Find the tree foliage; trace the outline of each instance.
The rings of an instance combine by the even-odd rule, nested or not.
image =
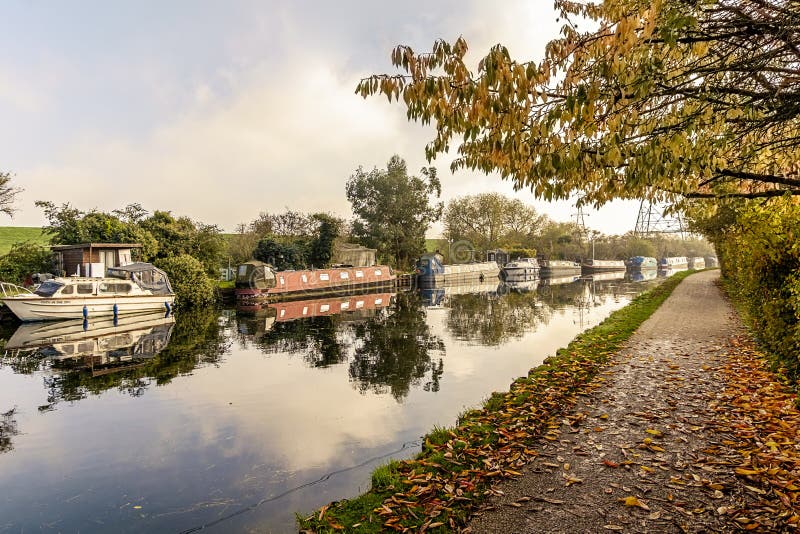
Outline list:
[[[10,217],[15,213],[14,203],[16,199],[16,195],[23,191],[19,188],[11,186],[12,174],[5,172],[0,172],[0,211]]]
[[[318,223],[318,228],[315,236],[312,240],[309,247],[308,259],[310,264],[316,267],[326,267],[330,265],[333,255],[333,251],[335,240],[340,235],[343,222],[339,219],[328,214],[320,213],[312,216]]]
[[[177,307],[193,307],[207,305],[213,303],[216,297],[214,285],[206,274],[203,264],[197,259],[184,253],[178,255],[160,258],[155,261],[155,265],[166,272],[169,278],[175,294],[175,303]]]
[[[0,258],[0,280],[18,284],[23,284],[29,275],[36,273],[44,273],[49,272],[52,268],[52,255],[49,250],[39,245],[31,243],[17,243],[12,246],[11,250]]]
[[[259,241],[253,254],[255,259],[271,264],[278,270],[290,270],[303,269],[307,267],[307,247],[305,242],[301,243],[296,242],[292,243],[287,243],[278,240],[272,237],[266,237]]]
[[[347,182],[346,192],[356,218],[352,226],[354,236],[362,239],[366,245],[377,249],[380,256],[387,259],[398,267],[408,267],[414,258],[425,251],[425,234],[431,223],[440,219],[443,208],[441,203],[435,201],[441,194],[441,186],[434,167],[422,168],[420,177],[408,175],[405,161],[396,155],[390,159],[385,170],[376,168],[368,172],[359,167]]]
[[[798,88],[800,13],[793,0],[711,0],[703,2],[684,0],[608,0],[599,4],[556,0],[556,8],[565,21],[561,37],[548,43],[541,62],[512,59],[506,47],[495,45],[472,72],[464,62],[468,44],[461,38],[452,43],[437,40],[429,53],[417,53],[407,46],[398,46],[392,53],[392,63],[403,71],[395,75],[376,75],[361,81],[356,91],[364,96],[380,93],[405,103],[409,119],[436,124],[436,136],[426,149],[429,159],[447,151],[454,139],[460,138],[459,153],[451,167],[496,171],[545,199],[564,199],[580,191],[584,202],[598,205],[614,198],[647,198],[672,201],[688,197],[769,197],[800,193],[800,92]],[[575,22],[587,19],[596,30],[580,33]]]
[[[546,216],[538,214],[534,208],[517,199],[512,199],[498,193],[482,193],[453,199],[449,202],[444,212],[444,235],[451,242],[463,240],[469,241],[477,250],[486,250],[500,247],[521,246],[529,244],[535,234],[540,232],[549,220]]]

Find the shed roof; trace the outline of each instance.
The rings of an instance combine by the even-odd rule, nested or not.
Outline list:
[[[142,248],[142,245],[138,243],[82,243],[84,244],[60,245],[54,245],[49,248],[54,251],[61,251],[75,249],[104,248],[107,249],[123,249]]]

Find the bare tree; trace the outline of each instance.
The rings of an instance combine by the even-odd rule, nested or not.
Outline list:
[[[12,176],[11,173],[0,172],[0,212],[4,213],[10,217],[13,217],[13,215],[16,210],[13,206],[17,194],[23,191],[21,188],[14,187],[10,184]]]

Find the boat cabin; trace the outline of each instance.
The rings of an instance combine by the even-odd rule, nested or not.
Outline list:
[[[106,269],[115,267],[124,266],[132,263],[132,250],[142,248],[142,244],[132,243],[85,243],[72,245],[57,245],[50,247],[54,254],[54,264],[56,273],[60,275],[92,277],[104,277]]]
[[[253,289],[264,290],[276,287],[276,279],[274,270],[269,264],[256,260],[251,260],[238,266],[236,278],[235,287],[241,289]]]

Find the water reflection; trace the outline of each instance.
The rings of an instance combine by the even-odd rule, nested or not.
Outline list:
[[[677,268],[659,269],[657,272],[657,276],[660,278],[666,278],[671,276],[679,272],[688,270],[688,267],[684,267],[682,268]]]
[[[477,406],[492,390],[499,390],[569,341],[582,327],[596,324],[646,285],[615,280],[565,278],[501,285],[497,283],[416,293],[383,293],[281,303],[239,310],[201,310],[179,314],[173,322],[118,326],[104,333],[102,322],[92,323],[86,331],[68,323],[35,325],[6,335],[6,350],[0,361],[0,410],[0,435],[0,486],[6,490],[0,506],[3,527],[14,530],[33,530],[50,523],[65,531],[129,531],[180,531],[213,524],[220,531],[293,532],[295,511],[306,512],[328,502],[354,495],[368,487],[370,470],[388,458],[408,457],[418,450],[418,437],[435,425],[449,426],[463,407]],[[48,402],[38,411],[44,386]]]
[[[412,293],[393,294],[380,293],[270,304],[259,307],[241,308],[237,309],[239,341],[245,347],[255,347],[265,354],[287,354],[300,355],[309,367],[323,368],[349,361],[349,379],[358,392],[389,393],[398,401],[406,397],[412,386],[422,383],[424,391],[438,391],[443,368],[444,344],[442,338],[432,335],[426,321],[426,313],[419,296]]]
[[[3,413],[0,413],[0,454],[11,451],[13,448],[12,438],[18,434],[17,423],[14,417],[17,408],[13,408]]]
[[[189,372],[199,364],[213,362],[225,352],[225,342],[222,338],[216,310],[197,310],[182,315],[177,323],[174,317],[161,314],[151,314],[127,316],[118,320],[103,319],[86,322],[82,320],[21,324],[6,343],[0,366],[7,366],[20,374],[42,373],[47,396],[47,403],[38,407],[40,411],[50,411],[61,401],[73,402],[115,388],[132,396],[141,396],[153,380],[157,384],[167,383],[177,375]]]

